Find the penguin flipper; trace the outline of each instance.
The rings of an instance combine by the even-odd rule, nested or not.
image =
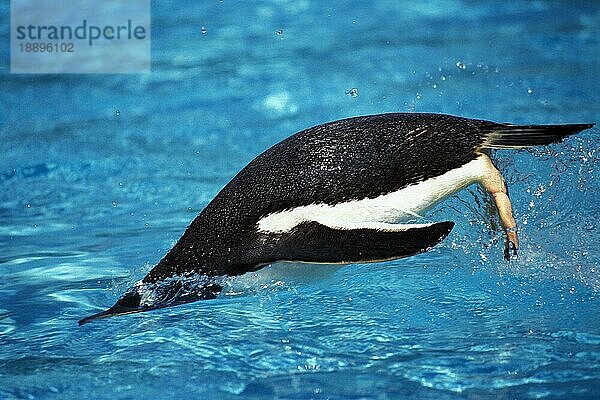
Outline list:
[[[369,227],[368,225],[348,228],[333,228],[314,221],[309,221],[296,226],[278,246],[278,259],[291,261],[321,263],[361,263],[382,261],[406,257],[426,251],[444,239],[453,228],[454,223],[449,221],[430,224],[409,225],[391,224],[380,224]]]

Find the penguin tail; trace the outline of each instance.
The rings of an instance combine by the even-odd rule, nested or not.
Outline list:
[[[596,124],[592,123],[590,124],[574,124],[552,125],[521,125],[499,124],[491,126],[482,145],[483,148],[492,149],[506,149],[523,148],[540,145],[545,145],[561,141],[566,137],[580,132],[587,129],[591,128]]]

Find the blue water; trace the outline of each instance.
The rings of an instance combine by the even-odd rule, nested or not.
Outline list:
[[[146,273],[175,242],[195,216],[242,167],[269,146],[303,128],[344,117],[395,111],[439,112],[516,123],[600,122],[600,7],[597,2],[516,1],[500,3],[452,0],[425,2],[232,1],[154,2],[152,12],[152,74],[138,75],[9,75],[8,2],[0,4],[0,338],[0,399],[160,398],[429,399],[597,398],[600,381],[600,176],[598,127],[558,144],[524,151],[498,151],[494,157],[507,178],[521,234],[520,258],[509,263],[502,261],[502,236],[479,189],[472,187],[440,205],[426,217],[428,221],[454,220],[457,225],[447,240],[428,253],[399,261],[321,269],[271,267],[230,281],[219,299],[76,326],[78,319],[112,305],[122,291]]]

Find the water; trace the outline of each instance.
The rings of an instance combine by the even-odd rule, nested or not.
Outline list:
[[[320,399],[595,398],[600,384],[600,290],[598,127],[550,147],[517,152],[499,151],[494,156],[508,180],[521,234],[520,260],[503,262],[501,233],[492,227],[484,196],[474,187],[438,206],[427,218],[432,221],[453,220],[458,223],[449,238],[431,252],[407,259],[376,264],[306,270],[297,266],[273,267],[231,281],[219,299],[77,326],[77,319],[112,305],[121,293],[150,269],[178,239],[187,225],[233,175],[261,151],[298,130],[327,121],[356,115],[397,111],[441,112],[515,123],[599,122],[600,8],[596,3],[521,1],[494,4],[468,1],[327,3],[306,1],[153,3],[153,73],[146,75],[9,75],[8,23],[1,24],[0,108],[0,399],[107,398],[315,398]],[[8,22],[8,4],[0,5],[2,20]]]

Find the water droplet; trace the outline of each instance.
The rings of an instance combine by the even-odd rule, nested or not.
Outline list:
[[[200,28],[202,34],[206,34],[207,32],[207,30],[205,26],[201,26],[201,30]]]
[[[353,88],[348,90],[347,91],[346,89],[345,94],[350,96],[354,98],[356,98],[357,97],[359,93],[357,88]]]
[[[534,91],[530,88],[527,88],[527,93],[530,94]]]

